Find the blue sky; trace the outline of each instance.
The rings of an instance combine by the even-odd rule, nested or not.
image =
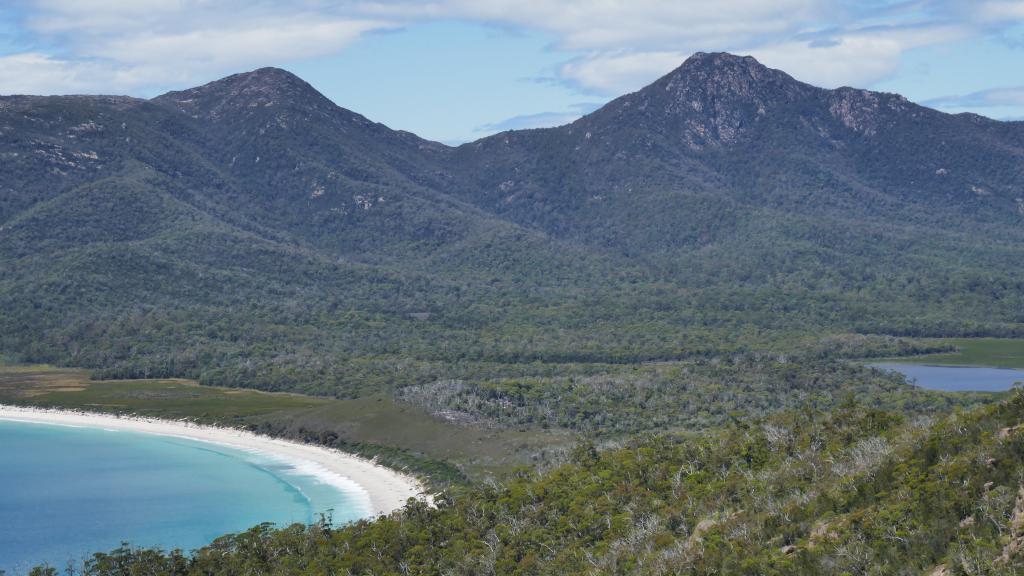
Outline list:
[[[902,93],[913,100],[951,112],[970,111],[1001,119],[1024,118],[1024,0],[571,0],[549,1],[513,0],[275,0],[0,0],[0,94],[119,93],[147,97],[264,66],[280,66],[298,74],[340,105],[396,128],[448,143],[467,141],[504,129],[554,125],[570,121],[614,97],[639,88],[677,66],[693,52],[722,50],[751,55],[804,81],[827,87],[847,85]]]

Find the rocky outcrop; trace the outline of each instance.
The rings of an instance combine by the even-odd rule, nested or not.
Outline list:
[[[1018,494],[1013,512],[1008,527],[1009,539],[1003,550],[1000,562],[1004,564],[1016,563],[1024,560],[1024,485],[1021,485]]]
[[[882,128],[893,123],[895,113],[905,112],[911,104],[903,97],[898,95],[874,92],[844,87],[828,93],[829,109],[832,116],[848,128],[863,135],[871,136],[876,134]]]

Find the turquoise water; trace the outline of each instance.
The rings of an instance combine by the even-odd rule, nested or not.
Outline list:
[[[265,521],[281,524],[313,522],[321,513],[332,509],[335,524],[357,519],[366,513],[359,495],[347,494],[280,461],[243,450],[179,438],[88,428],[77,428],[0,420],[0,569],[13,576],[43,561],[59,568],[94,551],[108,551],[128,539],[135,545],[192,550],[223,534],[243,530]]]
[[[940,366],[894,363],[877,363],[870,366],[902,373],[910,383],[928,389],[946,391],[970,391],[993,392],[1009,390],[1018,382],[1024,382],[1024,370],[977,367]]]

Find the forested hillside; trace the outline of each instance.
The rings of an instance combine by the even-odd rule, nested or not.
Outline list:
[[[573,380],[584,399],[593,377],[616,382],[661,382],[650,396],[678,406],[687,382],[727,385],[743,378],[708,379],[718,363],[752,366],[750,374],[772,373],[774,362],[921,352],[918,336],[1018,336],[1024,333],[1024,126],[967,115],[949,116],[889,94],[815,88],[745,57],[699,53],[667,76],[564,127],[504,133],[453,148],[395,131],[339,107],[287,71],[263,69],[149,100],[120,97],[0,97],[0,350],[14,359],[90,368],[97,377],[190,377],[206,383],[351,397],[384,390],[408,401],[479,406],[487,390],[531,389],[520,416],[486,411],[469,416],[508,422],[570,422],[572,414],[535,416],[561,400],[563,384]],[[671,378],[638,376],[629,367],[646,362],[686,362]]]
[[[389,517],[336,529],[327,523],[278,529],[266,526],[221,538],[192,555],[128,548],[98,555],[74,572],[91,575],[154,574],[193,575],[277,574],[761,574],[1012,575],[1024,569],[1024,396],[1019,391],[1006,402],[938,419],[916,419],[848,403],[829,413],[808,410],[734,425],[718,433],[699,436],[640,438],[601,452],[586,444],[573,452],[570,462],[543,473],[524,472],[503,482],[482,486],[432,507],[418,502]]]

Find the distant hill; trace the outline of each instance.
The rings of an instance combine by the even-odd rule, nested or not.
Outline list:
[[[288,71],[266,68],[148,100],[108,96],[0,97],[0,349],[23,359],[91,367],[108,376],[191,376],[205,382],[345,395],[439,379],[586,372],[580,365],[764,354],[831,354],[836,337],[860,343],[842,354],[877,353],[872,334],[904,336],[1024,335],[1024,124],[936,112],[895,95],[845,88],[830,91],[801,83],[748,57],[698,53],[665,77],[564,127],[503,133],[453,148],[378,124],[336,105]]]

